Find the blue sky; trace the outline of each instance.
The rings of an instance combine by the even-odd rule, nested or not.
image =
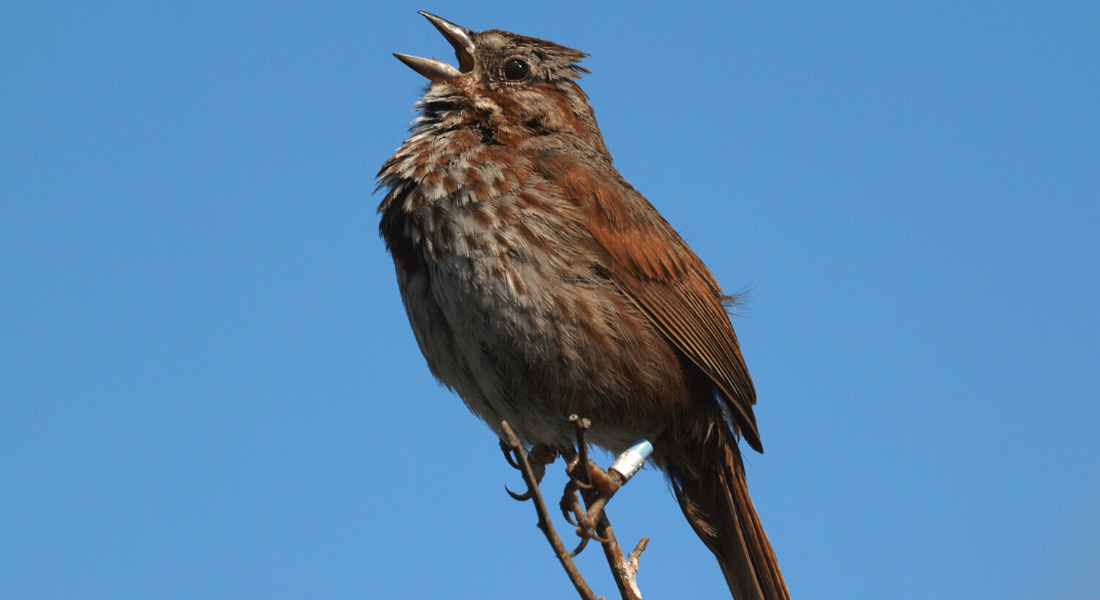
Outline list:
[[[619,170],[675,225],[729,291],[753,290],[743,318],[735,322],[759,395],[757,413],[766,455],[747,454],[752,493],[795,598],[1080,599],[1100,596],[1100,3],[676,3],[668,8],[561,1],[518,4],[488,0],[475,3],[26,3],[6,7],[0,24],[0,591],[3,598],[566,598],[573,592],[537,529],[532,508],[509,500],[503,486],[521,487],[486,427],[432,380],[406,323],[390,260],[376,234],[374,172],[402,141],[424,80],[389,55],[394,51],[454,61],[448,44],[415,10],[428,10],[474,30],[499,28],[551,40],[590,53],[583,81]],[[723,596],[717,565],[683,520],[659,473],[647,469],[618,494],[609,512],[624,543],[651,536],[638,579],[646,599]],[[598,593],[615,597],[598,551],[580,561]],[[551,467],[548,490],[565,484],[559,467]]]

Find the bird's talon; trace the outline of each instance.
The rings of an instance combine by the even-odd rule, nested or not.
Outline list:
[[[516,461],[513,456],[513,449],[508,443],[503,440],[500,440],[500,447],[509,465],[516,470],[522,470],[522,468]]]
[[[534,493],[530,490],[523,494],[518,494],[512,491],[505,485],[506,492],[514,499],[518,501],[526,501],[531,499]]]
[[[584,550],[587,545],[590,538],[585,536],[581,536],[581,540],[577,547],[569,554],[570,558],[574,557]]]
[[[576,511],[574,507],[576,504],[576,500],[574,500],[570,503],[566,503],[564,497],[563,500],[560,504],[560,508],[564,518],[573,526],[579,526],[579,524],[575,517]]]

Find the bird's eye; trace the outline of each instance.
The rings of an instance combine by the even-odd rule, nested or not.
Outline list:
[[[517,59],[512,59],[505,64],[502,71],[505,78],[510,81],[519,81],[527,77],[530,73],[530,68],[524,61]]]

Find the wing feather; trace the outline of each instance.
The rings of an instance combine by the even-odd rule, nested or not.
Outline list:
[[[702,262],[657,211],[612,168],[598,173],[599,166],[582,164],[568,157],[544,153],[537,163],[540,174],[563,193],[564,198],[584,209],[587,230],[609,257],[610,264],[603,265],[611,279],[649,316],[671,342],[714,382],[733,420],[749,445],[758,451],[762,450],[754,414],[755,390],[740,350],[736,335],[723,306],[721,288]]]

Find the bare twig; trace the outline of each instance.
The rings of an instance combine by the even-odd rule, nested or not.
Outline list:
[[[530,495],[534,501],[539,520],[538,525],[550,543],[567,574],[577,590],[580,596],[586,600],[598,600],[594,593],[584,580],[561,540],[556,533],[551,521],[544,501],[538,487],[538,481],[533,471],[520,441],[506,422],[502,422],[502,431],[506,434],[508,446],[514,454],[524,478],[528,486],[528,492],[522,496]]]
[[[539,519],[538,526],[544,533],[578,592],[586,600],[598,600],[571,559],[583,550],[591,539],[599,540],[623,600],[642,600],[636,581],[640,557],[650,538],[643,538],[628,557],[623,554],[604,510],[606,504],[625,482],[626,477],[615,469],[606,471],[588,460],[587,430],[591,427],[590,421],[574,415],[569,419],[574,425],[577,438],[577,454],[572,454],[571,450],[562,450],[570,480],[564,491],[560,506],[565,519],[577,527],[577,535],[582,539],[576,549],[569,553],[554,529],[539,487],[546,466],[556,458],[558,452],[547,447],[535,447],[529,456],[508,424],[504,421],[501,428],[507,439],[501,441],[501,447],[510,465],[521,471],[529,490],[519,495],[506,488],[510,496],[520,501],[534,500]],[[581,496],[586,507],[581,507]]]
[[[637,587],[636,578],[637,573],[640,567],[640,560],[641,554],[647,546],[649,541],[648,537],[643,536],[629,556],[623,578],[629,585],[632,593],[640,600],[641,596],[640,589]]]
[[[596,539],[601,545],[623,600],[641,600],[641,594],[636,582],[636,576],[641,553],[648,543],[648,538],[643,538],[631,554],[629,560],[624,556],[610,523],[603,509],[607,502],[624,483],[623,476],[614,470],[607,472],[594,465],[588,464],[586,434],[591,425],[589,420],[573,415],[569,418],[576,430],[581,471],[589,486],[581,486],[581,494],[584,498],[587,511],[580,511],[579,506],[575,508],[578,524],[578,533],[583,540],[574,553],[580,553],[589,538]],[[598,481],[593,481],[593,467],[595,467]]]
[[[649,537],[643,537],[638,543],[635,548],[630,554],[628,558],[628,564],[635,575],[639,568],[640,556],[647,546],[649,541]]]
[[[630,554],[629,560],[625,558],[605,513],[601,518],[596,530],[598,535],[605,539],[601,543],[606,558],[623,600],[642,600],[641,592],[636,583],[636,576],[641,553],[648,543],[649,537],[644,537]]]

